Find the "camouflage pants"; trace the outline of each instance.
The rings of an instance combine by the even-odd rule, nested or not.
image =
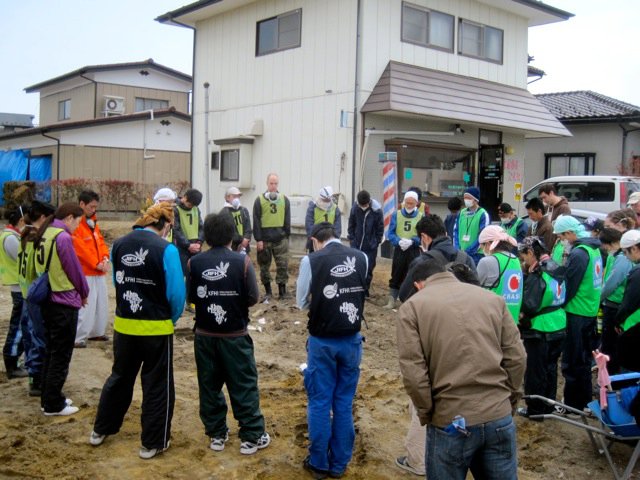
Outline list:
[[[288,238],[284,238],[277,242],[270,242],[264,241],[264,250],[257,252],[257,260],[260,267],[260,276],[261,282],[265,285],[270,284],[272,279],[270,269],[272,258],[275,259],[276,267],[276,283],[281,284],[286,284],[288,279],[288,273],[289,245]]]

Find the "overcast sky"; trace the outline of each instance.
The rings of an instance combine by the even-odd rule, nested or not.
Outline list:
[[[25,94],[23,88],[88,65],[137,61],[153,58],[157,62],[189,74],[192,67],[192,31],[188,29],[159,24],[153,18],[192,2],[185,0],[0,0],[0,30],[3,38],[0,44],[0,112],[38,114],[38,94]],[[636,31],[640,17],[640,0],[545,0],[548,4],[575,14],[569,21],[531,28],[529,32],[529,53],[536,58],[532,65],[544,70],[547,75],[529,87],[533,94],[577,90],[592,90],[640,106],[640,64]]]

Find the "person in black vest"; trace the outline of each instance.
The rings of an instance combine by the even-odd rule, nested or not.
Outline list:
[[[114,361],[111,374],[103,386],[93,431],[88,442],[94,446],[101,445],[107,435],[113,435],[119,431],[131,402],[136,378],[141,368],[142,394],[142,445],[138,455],[143,459],[151,459],[170,447],[171,423],[175,400],[172,357],[174,326],[182,313],[186,296],[179,253],[176,247],[164,239],[170,231],[174,216],[173,206],[165,201],[150,207],[136,223],[132,232],[114,242],[111,253],[116,302],[113,345],[114,349]]]
[[[335,478],[342,476],[352,456],[355,434],[352,412],[352,405],[359,377],[362,348],[362,337],[360,333],[365,297],[367,269],[367,257],[363,252],[342,245],[331,223],[324,222],[314,226],[311,235],[314,252],[302,259],[297,282],[297,303],[300,309],[309,308],[307,355],[307,367],[304,371],[304,382],[308,398],[309,454],[302,465],[316,478],[325,478],[327,474]]]
[[[257,371],[252,340],[248,333],[249,307],[257,303],[259,294],[255,272],[249,256],[230,250],[236,229],[234,220],[227,212],[207,215],[204,224],[204,236],[211,249],[192,258],[189,262],[188,272],[189,299],[195,306],[195,332],[194,349],[197,368],[200,403],[200,416],[210,440],[210,449],[221,452],[229,438],[226,420],[227,405],[221,388],[226,384],[232,407],[234,418],[239,422],[240,454],[252,455],[270,444],[270,436],[265,431],[264,418],[260,410]]]

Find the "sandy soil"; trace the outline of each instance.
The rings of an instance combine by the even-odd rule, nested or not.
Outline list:
[[[116,479],[129,478],[258,479],[288,479],[311,478],[301,467],[308,441],[306,423],[306,398],[298,365],[305,361],[306,316],[295,309],[293,300],[251,308],[252,326],[262,328],[252,332],[258,365],[262,408],[273,441],[270,447],[252,456],[240,455],[236,423],[229,412],[230,440],[222,453],[210,451],[198,414],[198,391],[192,345],[193,316],[185,313],[176,326],[174,362],[176,390],[176,403],[172,429],[172,446],[162,455],[149,461],[138,459],[141,393],[139,383],[121,432],[96,448],[88,444],[101,388],[110,371],[112,360],[112,342],[90,342],[88,349],[75,349],[65,392],[82,410],[72,417],[45,417],[40,413],[38,400],[27,396],[27,380],[8,380],[0,373],[0,478]],[[418,478],[395,467],[394,458],[403,453],[403,441],[408,422],[408,398],[403,391],[397,361],[393,314],[376,305],[383,304],[390,266],[382,262],[375,274],[372,302],[367,302],[366,313],[368,327],[362,331],[366,337],[361,376],[354,407],[357,434],[354,456],[344,479]],[[523,479],[561,479],[613,478],[604,457],[594,452],[584,431],[555,422],[537,423],[518,418],[519,477]],[[9,290],[3,286],[0,290],[0,338],[5,338],[11,303]],[[106,236],[110,240],[127,231],[128,225],[116,222],[102,222]],[[631,452],[629,445],[614,446],[614,457],[620,466],[625,465]],[[294,258],[290,263],[289,289],[294,292],[298,261]],[[110,307],[113,312],[113,289],[110,285]],[[262,318],[267,322],[262,325],[257,320]]]

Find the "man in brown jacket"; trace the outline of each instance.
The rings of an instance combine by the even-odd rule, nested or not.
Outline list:
[[[556,241],[556,236],[553,232],[553,227],[549,219],[545,214],[545,210],[543,202],[538,198],[535,197],[528,201],[525,207],[531,222],[528,233],[528,236],[534,236],[541,237],[543,240],[546,248],[551,251]]]
[[[547,214],[551,222],[555,221],[558,216],[563,215],[571,215],[571,209],[567,200],[565,197],[557,195],[556,188],[553,183],[543,183],[538,189],[538,195],[547,207]]]
[[[421,423],[427,425],[427,476],[428,480],[451,479],[464,479],[469,468],[475,478],[500,479],[513,479],[517,478],[516,434],[512,416],[521,392],[526,356],[518,331],[507,309],[503,298],[481,288],[460,282],[436,262],[430,262],[423,267],[429,269],[423,288],[401,306],[397,326],[397,340],[401,373],[405,387],[416,409]]]

